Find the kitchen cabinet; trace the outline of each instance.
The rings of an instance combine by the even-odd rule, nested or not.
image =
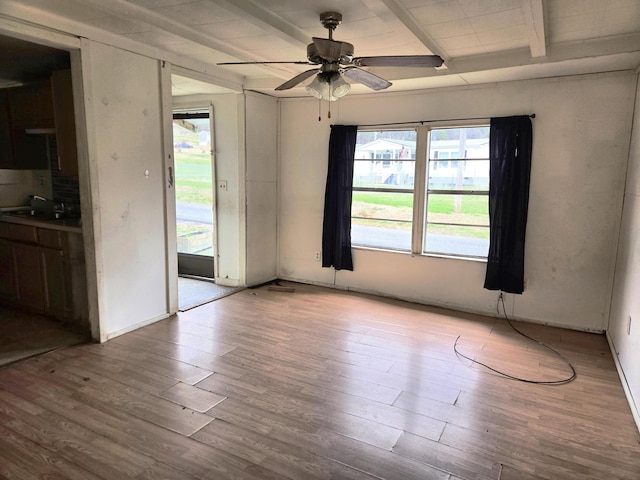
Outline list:
[[[12,248],[11,242],[3,238],[0,238],[0,299],[8,300],[14,298],[16,294],[15,289],[15,279]]]
[[[56,230],[38,228],[37,230],[41,261],[45,311],[50,314],[58,318],[66,318],[69,312],[70,302],[68,297],[67,262],[67,253],[65,252],[67,233]]]
[[[0,299],[19,306],[63,320],[86,326],[88,322],[88,309],[86,297],[86,282],[84,258],[81,233],[28,225],[16,224],[0,221]]]
[[[78,177],[78,168],[76,134],[71,72],[70,70],[60,70],[52,72],[51,81],[53,96],[53,105],[55,122],[57,146],[58,158],[58,169],[66,175]]]
[[[10,129],[10,121],[9,117],[7,93],[6,90],[0,90],[0,168],[11,168],[13,164],[13,154]]]
[[[0,168],[21,169],[47,169],[49,164],[48,143],[46,135],[28,133],[34,129],[54,133],[54,120],[51,87],[49,82],[33,85],[4,89],[0,95]]]
[[[12,128],[21,129],[55,129],[55,124],[53,102],[53,96],[50,81],[37,83],[8,89],[8,98],[9,114],[11,121]]]
[[[43,286],[42,271],[39,247],[35,245],[13,242],[12,247],[12,251],[14,266],[15,284],[17,301],[21,304],[27,306],[31,309],[38,311],[44,311],[45,301]]]
[[[66,264],[64,251],[52,248],[40,247],[40,255],[43,283],[42,287],[44,295],[44,311],[57,318],[63,319],[67,317],[69,306],[66,283]]]
[[[50,152],[48,138],[55,134],[58,154],[57,163],[58,169],[67,176],[78,177],[76,135],[71,74],[70,70],[53,71],[50,80],[34,84],[0,90],[0,168],[17,169],[48,169],[50,164],[49,158]]]

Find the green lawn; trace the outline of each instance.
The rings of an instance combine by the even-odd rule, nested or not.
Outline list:
[[[413,195],[408,193],[391,193],[369,192],[354,192],[352,198],[354,202],[390,207],[396,207],[400,208],[405,207],[412,208],[413,204]],[[485,196],[462,196],[460,213],[470,215],[488,215],[488,198]],[[452,214],[456,212],[455,199],[455,195],[438,195],[430,195],[428,207],[429,213]]]
[[[211,182],[212,177],[211,170],[211,157],[208,153],[194,152],[185,149],[181,151],[175,150],[175,156],[176,196],[177,202],[182,202],[193,203],[212,206],[213,193]]]
[[[458,195],[458,205],[456,205],[456,195],[442,194],[432,194],[429,198],[427,217],[429,222],[450,223],[455,225],[439,225],[429,224],[429,232],[458,236],[482,238],[488,238],[488,228],[480,227],[457,226],[454,224],[483,225],[488,224],[488,197],[481,195]],[[405,193],[354,192],[352,198],[352,215],[362,218],[352,220],[354,224],[375,226],[396,229],[410,230],[413,212],[413,194]],[[384,220],[396,220],[391,222]]]

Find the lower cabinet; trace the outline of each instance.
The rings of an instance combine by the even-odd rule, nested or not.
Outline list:
[[[36,310],[44,311],[45,301],[45,297],[43,289],[42,266],[41,266],[39,246],[14,242],[12,247],[13,251],[14,270],[16,290],[16,294],[18,302]]]
[[[39,246],[42,271],[44,302],[44,307],[46,312],[58,318],[66,318],[69,314],[69,301],[67,293],[66,268],[65,255],[63,251]]]
[[[0,290],[0,299],[26,308],[81,325],[88,324],[88,309],[86,299],[86,284],[84,270],[84,257],[82,249],[82,234],[44,228],[16,225],[0,222]]]
[[[0,299],[10,299],[15,298],[16,294],[15,287],[15,280],[13,256],[12,243],[6,239],[0,238]]]

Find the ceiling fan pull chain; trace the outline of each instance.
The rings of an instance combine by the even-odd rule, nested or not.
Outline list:
[[[332,102],[328,101],[328,119],[331,119],[331,103]]]
[[[318,121],[321,122],[321,99],[318,99]]]

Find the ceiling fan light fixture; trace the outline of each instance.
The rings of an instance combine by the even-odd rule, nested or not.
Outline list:
[[[316,98],[327,101],[334,101],[346,95],[350,90],[350,84],[346,82],[338,72],[320,72],[306,88],[309,93]]]
[[[323,78],[322,74],[317,74],[313,80],[306,88],[307,92],[316,98],[321,99],[329,100],[330,93],[329,88],[329,84],[326,79]]]
[[[350,90],[350,84],[346,82],[341,74],[337,74],[331,79],[330,86],[332,96],[336,98],[340,98],[346,95]]]

